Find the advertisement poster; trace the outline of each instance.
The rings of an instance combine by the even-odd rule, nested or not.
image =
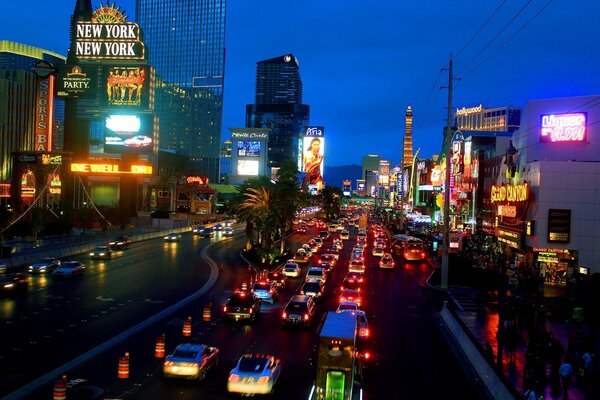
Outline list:
[[[107,105],[113,107],[138,107],[147,108],[148,104],[148,94],[147,67],[143,66],[115,66],[108,68],[105,72],[105,87],[106,91],[105,96]]]
[[[112,153],[144,153],[148,154],[153,152],[153,117],[150,115],[108,115],[105,121],[105,152]]]
[[[323,162],[324,146],[324,137],[313,137],[307,136],[303,138],[303,170],[306,174],[304,180],[304,186],[307,187],[314,185],[317,193],[321,191],[323,184],[323,170],[324,166]]]
[[[260,157],[260,141],[237,141],[237,153],[238,157]]]

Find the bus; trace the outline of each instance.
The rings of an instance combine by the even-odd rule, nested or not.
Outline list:
[[[392,239],[392,247],[394,254],[399,255],[407,261],[422,261],[426,259],[426,253],[423,242],[421,239],[411,236],[403,234],[395,234]]]

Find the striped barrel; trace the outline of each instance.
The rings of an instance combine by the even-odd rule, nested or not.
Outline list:
[[[163,334],[156,339],[155,352],[155,358],[164,358],[165,356],[165,334]]]
[[[53,396],[53,400],[66,400],[67,396],[67,384],[66,375],[64,375],[57,379],[54,383]]]
[[[119,357],[118,370],[118,378],[121,379],[128,379],[129,377],[129,353],[125,353],[124,356]]]
[[[182,335],[185,337],[190,337],[192,332],[192,318],[190,315],[185,321],[184,319]]]

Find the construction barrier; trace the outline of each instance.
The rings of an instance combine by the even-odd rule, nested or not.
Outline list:
[[[129,354],[127,351],[123,356],[119,357],[118,370],[118,378],[121,379],[128,379],[129,377]]]
[[[156,339],[155,352],[155,358],[164,358],[165,356],[165,335],[164,333]]]
[[[210,322],[211,318],[211,313],[212,303],[210,303],[204,306],[203,315],[203,321],[206,322]]]
[[[62,375],[61,377],[54,382],[53,399],[54,400],[66,400],[67,396],[67,382],[66,375]]]
[[[182,335],[185,337],[190,337],[192,332],[192,318],[193,317],[189,316],[188,317],[185,321],[184,319]]]

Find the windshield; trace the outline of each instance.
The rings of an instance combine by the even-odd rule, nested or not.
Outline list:
[[[239,372],[250,372],[255,373],[263,371],[267,362],[267,359],[251,358],[241,358],[239,366]]]

